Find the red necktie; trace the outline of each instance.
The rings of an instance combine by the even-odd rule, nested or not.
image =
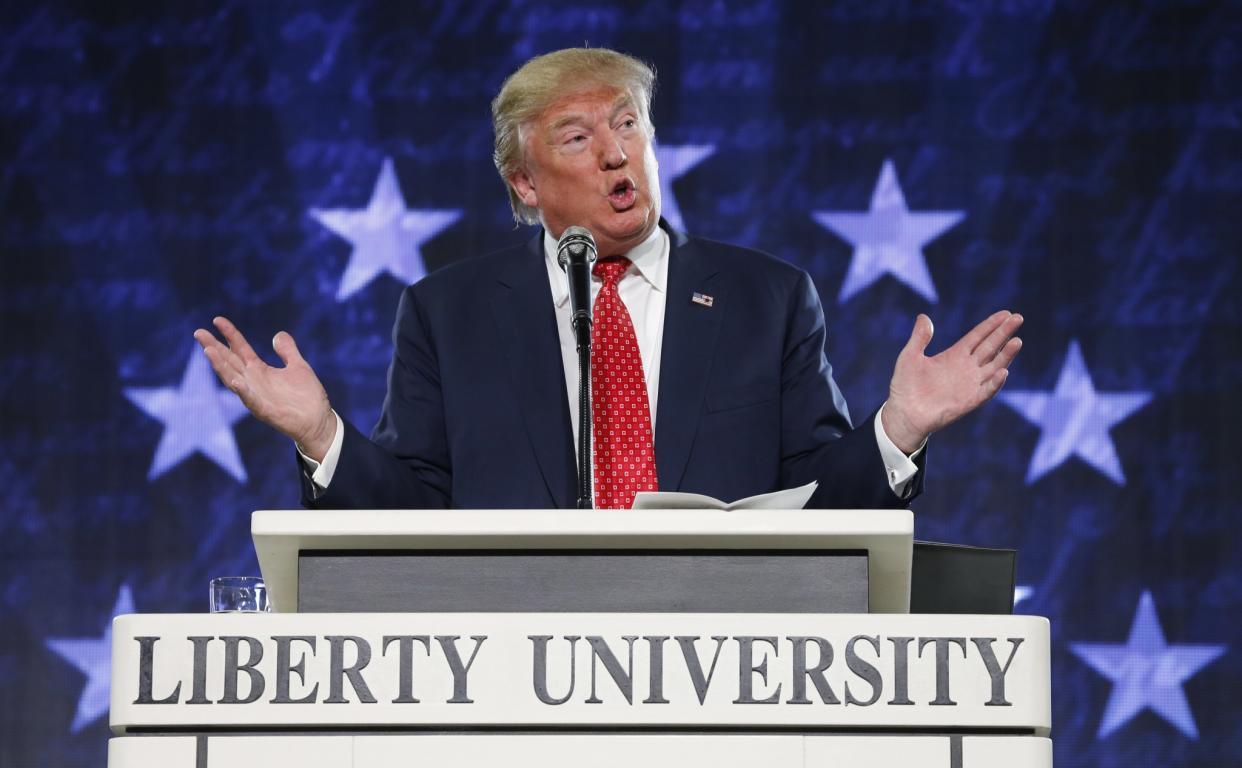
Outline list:
[[[593,399],[595,508],[629,509],[637,492],[658,490],[651,415],[640,352],[630,314],[619,296],[617,285],[631,262],[624,257],[597,261],[592,272],[604,281],[593,308],[591,382]]]

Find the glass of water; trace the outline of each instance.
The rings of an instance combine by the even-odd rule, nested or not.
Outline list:
[[[266,612],[270,610],[266,586],[261,577],[249,576],[229,576],[210,579],[209,600],[209,610],[213,613],[236,612]]]

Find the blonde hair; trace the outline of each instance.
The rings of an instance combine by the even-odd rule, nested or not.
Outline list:
[[[515,220],[521,223],[534,224],[539,222],[538,209],[522,203],[508,178],[523,167],[523,126],[535,119],[556,100],[574,92],[600,86],[617,88],[626,92],[633,98],[648,133],[653,131],[649,112],[656,79],[653,67],[629,55],[602,48],[569,48],[534,57],[507,78],[491,105],[494,136],[493,162],[506,186]]]

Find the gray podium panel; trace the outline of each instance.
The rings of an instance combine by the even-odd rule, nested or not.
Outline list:
[[[868,613],[868,561],[866,552],[836,550],[734,551],[505,550],[501,551],[343,551],[315,550],[298,553],[298,612],[682,612],[705,613]]]

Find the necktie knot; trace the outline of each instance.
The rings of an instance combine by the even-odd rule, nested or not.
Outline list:
[[[598,260],[593,267],[593,274],[602,279],[605,284],[616,284],[632,262],[627,257],[614,257],[612,258]]]

